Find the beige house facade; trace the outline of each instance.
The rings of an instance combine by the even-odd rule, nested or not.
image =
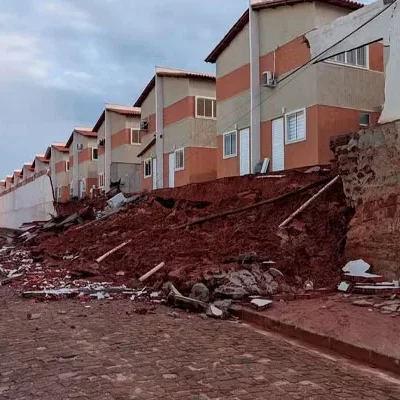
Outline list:
[[[141,186],[140,161],[138,155],[142,148],[140,126],[141,116],[141,112],[140,108],[127,106],[107,104],[94,127],[93,132],[97,133],[98,145],[98,182],[99,186],[102,190],[107,192],[113,183],[120,182],[120,186],[121,190],[128,193],[132,193],[140,190]]]
[[[216,107],[215,76],[198,72],[187,71],[176,69],[156,67],[155,74],[134,105],[141,108],[141,126],[143,150],[140,154],[142,162],[142,188],[148,190],[167,187],[173,187],[215,179],[216,175]]]

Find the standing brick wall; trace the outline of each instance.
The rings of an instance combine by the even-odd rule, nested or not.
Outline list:
[[[332,140],[332,149],[336,154],[338,166],[348,203],[355,208],[355,215],[350,224],[349,231],[347,236],[346,255],[348,259],[355,259],[362,258],[373,265],[374,272],[384,274],[387,278],[398,279],[400,275],[400,120],[390,123],[363,130],[345,137],[337,137]]]

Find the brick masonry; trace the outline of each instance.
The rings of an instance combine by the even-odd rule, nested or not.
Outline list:
[[[399,278],[400,272],[400,249],[398,245],[400,237],[400,120],[396,122],[380,125],[346,136],[333,139],[332,148],[336,153],[339,170],[342,177],[345,192],[349,205],[355,207],[355,215],[351,222],[347,239],[346,252],[348,259],[355,259],[362,258],[373,265],[374,272],[383,274],[390,279]]]

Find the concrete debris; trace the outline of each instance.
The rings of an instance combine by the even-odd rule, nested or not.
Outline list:
[[[240,299],[246,296],[253,295],[269,296],[278,293],[280,285],[274,278],[272,274],[263,270],[259,265],[255,264],[250,266],[249,269],[244,269],[228,273],[222,285],[215,289],[215,294],[222,297],[229,297],[236,300]]]
[[[224,312],[213,304],[210,304],[207,309],[206,311],[206,315],[213,318],[217,318],[222,319],[224,314]]]
[[[192,287],[190,296],[191,298],[205,302],[209,302],[209,289],[204,284],[200,283],[197,283]]]
[[[303,286],[305,291],[310,291],[314,290],[314,283],[310,280],[306,280]]]
[[[370,265],[360,258],[359,260],[354,260],[347,263],[343,268],[343,272],[350,274],[350,275],[361,276],[367,272],[370,268]]]
[[[284,278],[284,274],[279,270],[277,268],[271,267],[268,271],[275,279]]]
[[[386,305],[379,308],[383,311],[385,311],[396,312],[400,307],[400,305],[398,304],[392,304],[390,305]]]
[[[342,282],[338,285],[338,291],[344,292],[348,292],[351,286],[350,283],[344,281]]]
[[[352,304],[357,306],[364,307],[370,307],[374,306],[374,303],[372,301],[362,300],[356,300],[358,301],[354,301]]]
[[[107,203],[110,207],[114,209],[120,207],[124,204],[126,200],[124,195],[123,193],[119,193],[107,201]]]
[[[125,272],[123,271],[118,271],[116,274],[116,276],[125,276]]]
[[[303,172],[306,174],[308,174],[317,172],[321,171],[321,167],[319,166],[313,166]]]
[[[42,314],[36,313],[28,313],[27,315],[27,319],[29,320],[33,320],[40,319],[41,315]]]
[[[260,311],[265,309],[271,307],[271,306],[273,302],[272,300],[264,299],[253,299],[250,303],[252,307],[253,307]]]

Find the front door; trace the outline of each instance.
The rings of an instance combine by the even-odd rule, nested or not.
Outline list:
[[[175,167],[175,154],[174,152],[169,154],[169,187],[172,188],[174,187]]]
[[[250,132],[249,128],[240,131],[240,174],[241,176],[246,175],[250,173]]]
[[[153,189],[157,189],[157,160],[158,159],[154,158],[152,160],[152,171],[153,185]]]
[[[279,171],[284,170],[284,118],[280,118],[272,121],[272,171]]]

